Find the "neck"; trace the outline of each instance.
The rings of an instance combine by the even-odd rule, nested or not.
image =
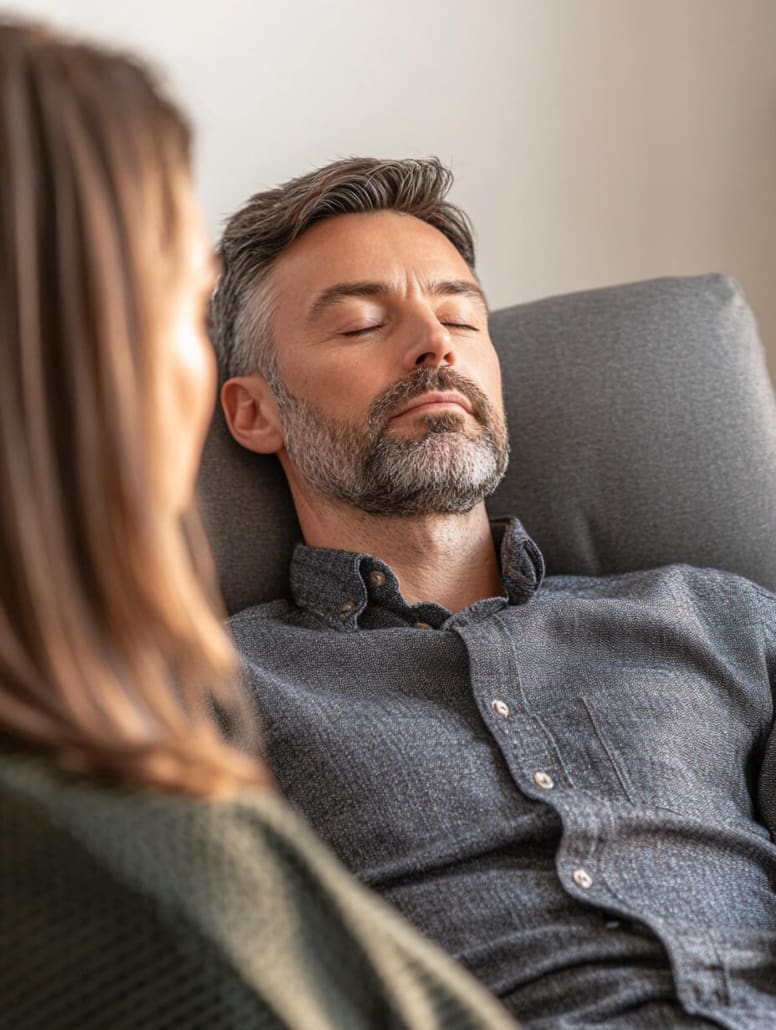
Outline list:
[[[471,511],[462,515],[386,516],[371,515],[321,495],[312,498],[292,485],[292,491],[305,543],[309,546],[331,548],[371,554],[385,562],[397,576],[402,594],[408,603],[434,602],[452,611],[459,611],[478,600],[503,593],[500,568],[484,502]]]

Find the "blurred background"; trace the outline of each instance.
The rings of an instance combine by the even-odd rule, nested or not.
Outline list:
[[[661,275],[727,272],[740,280],[757,315],[772,374],[776,377],[776,0],[317,0],[135,0],[130,4],[108,4],[103,0],[15,0],[2,10],[34,16],[139,50],[162,65],[177,96],[186,104],[198,131],[197,176],[214,238],[227,215],[251,193],[341,156],[438,156],[452,167],[457,180],[452,198],[470,213],[477,231],[480,276],[493,307],[579,289]]]

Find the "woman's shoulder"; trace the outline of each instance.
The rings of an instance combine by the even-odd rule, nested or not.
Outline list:
[[[287,804],[268,791],[248,791],[228,801],[204,801],[151,790],[110,787],[86,777],[62,773],[41,762],[0,758],[0,823],[6,844],[1,850],[0,968],[19,933],[12,926],[25,925],[24,948],[41,948],[53,957],[56,939],[82,971],[58,984],[58,992],[78,989],[115,1000],[120,983],[153,1009],[156,1004],[178,1012],[178,1022],[159,1022],[153,1015],[126,1025],[212,1027],[264,1026],[313,1027],[495,1027],[511,1025],[503,1010],[442,954],[425,942],[392,911],[353,880]],[[37,953],[18,960],[15,977],[30,980],[30,969],[50,969]],[[201,1023],[179,1014],[197,1005],[210,1014]],[[11,973],[0,974],[0,1004],[4,1004]],[[112,1026],[125,1026],[111,1008]],[[47,995],[48,987],[37,982],[32,988]]]
[[[177,836],[153,831],[167,805],[142,792],[114,791],[85,777],[62,773],[41,761],[3,756],[0,761],[0,1007],[11,1026],[71,1026],[91,1030],[110,1025],[118,1030],[141,1026],[156,1030],[181,1026],[230,1030],[241,1025],[279,1026],[264,998],[240,979],[230,955],[207,926],[208,912],[179,900],[195,885],[188,881],[173,848],[167,853],[164,844]]]
[[[110,880],[116,890],[121,888],[162,901],[166,910],[182,913],[211,933],[240,933],[240,925],[269,928],[281,917],[278,891],[282,891],[290,907],[316,871],[329,865],[309,830],[284,802],[269,791],[250,790],[227,800],[202,799],[150,788],[120,786],[58,769],[41,760],[4,756],[0,760],[0,814],[6,839],[15,843],[3,851],[5,867],[29,868],[30,855],[55,863],[57,855],[72,854],[91,867],[90,886],[98,875]]]
[[[280,885],[304,887],[304,881],[320,874],[330,882],[333,859],[301,818],[273,790],[247,789],[225,799],[205,799],[153,788],[116,785],[94,777],[61,770],[42,760],[3,755],[0,759],[0,809],[5,826],[18,822],[17,845],[5,858],[10,861],[24,839],[40,852],[52,847],[73,849],[108,871],[113,879],[137,890],[153,893],[193,910],[200,901],[207,910],[215,890],[222,894],[221,914],[230,909],[222,903],[243,893],[252,897],[252,911],[261,906],[266,889],[274,894]],[[268,916],[278,914],[275,902]],[[332,881],[339,886],[336,870]]]

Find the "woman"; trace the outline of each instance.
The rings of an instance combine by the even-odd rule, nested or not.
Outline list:
[[[215,273],[190,185],[189,132],[180,114],[135,60],[19,24],[0,23],[0,802],[0,1021],[9,1027],[138,1028],[498,1027],[512,1025],[498,1005],[458,969],[352,881],[271,790],[266,772],[249,754],[256,741],[226,742],[219,725],[251,726],[250,712],[235,685],[235,663],[205,583],[213,582],[198,527],[186,513],[214,395],[214,363],[202,323]]]

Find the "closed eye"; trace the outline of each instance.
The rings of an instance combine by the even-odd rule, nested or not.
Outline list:
[[[368,326],[353,330],[345,331],[340,334],[341,336],[350,338],[364,335],[377,330],[383,328],[383,324],[377,324]]]
[[[353,338],[366,335],[370,333],[384,328],[384,323],[382,323],[342,332],[340,335],[347,338]],[[444,321],[441,324],[450,329],[457,329],[475,332],[479,332],[479,328],[467,323]]]

